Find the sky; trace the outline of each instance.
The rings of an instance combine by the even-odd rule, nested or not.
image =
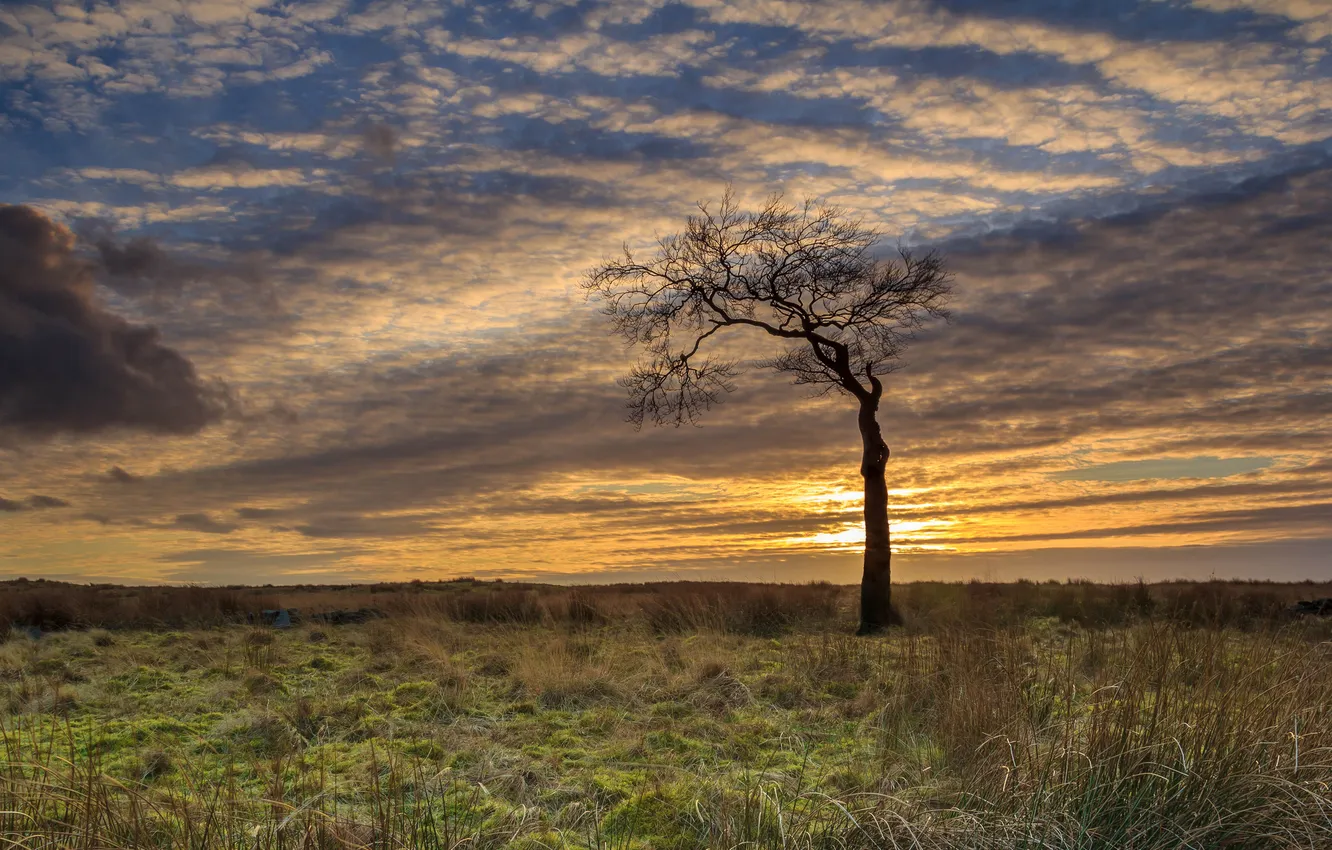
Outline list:
[[[954,273],[953,320],[923,330],[887,383],[883,406],[897,579],[1332,578],[1332,5],[1323,0],[937,0],[690,0],[683,2],[101,0],[0,6],[0,576],[119,582],[288,583],[474,577],[582,582],[705,579],[859,580],[859,439],[851,400],[813,397],[780,375],[752,368],[698,427],[633,429],[617,381],[636,361],[578,285],[587,269],[628,245],[644,251],[729,187],[750,207],[772,194],[829,201],[883,233],[883,249],[939,250]],[[769,340],[732,328],[722,350],[758,362],[779,352]]]

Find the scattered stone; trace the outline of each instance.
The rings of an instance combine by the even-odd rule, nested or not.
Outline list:
[[[289,628],[300,621],[299,609],[291,608],[283,608],[281,609],[263,609],[257,615],[253,613],[247,614],[247,621],[252,624],[260,624],[282,629]]]
[[[249,623],[255,625],[264,625],[279,629],[287,629],[306,620],[335,626],[339,625],[358,624],[388,616],[377,608],[366,607],[354,610],[340,609],[318,613],[303,618],[298,608],[266,609],[248,614],[246,618]]]
[[[1322,598],[1308,601],[1300,601],[1288,607],[1288,613],[1299,615],[1332,616],[1332,598]]]

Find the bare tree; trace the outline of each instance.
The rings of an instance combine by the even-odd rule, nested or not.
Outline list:
[[[582,285],[591,297],[600,297],[616,331],[648,354],[621,382],[629,391],[630,422],[680,425],[692,422],[731,389],[742,364],[701,354],[706,342],[725,328],[753,328],[784,343],[773,356],[751,362],[789,374],[818,393],[843,393],[857,401],[863,449],[865,548],[858,634],[870,634],[899,621],[891,604],[888,505],[885,469],[889,452],[876,417],[884,389],[882,378],[899,368],[902,351],[928,319],[945,318],[951,278],[938,254],[900,250],[889,260],[875,255],[880,234],[838,208],[809,201],[797,209],[773,195],[758,212],[742,212],[729,189],[715,211],[702,203],[683,232],[660,240],[654,258],[642,263],[626,248],[622,258],[606,261],[589,271]]]

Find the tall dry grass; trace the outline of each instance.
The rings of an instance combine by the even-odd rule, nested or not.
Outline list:
[[[1172,847],[1317,846],[1331,836],[1332,799],[1326,792],[1332,776],[1332,645],[1278,632],[1252,636],[1156,623],[1123,630],[1069,631],[1051,647],[1042,648],[1029,630],[949,631],[907,650],[911,660],[883,682],[885,696],[894,695],[881,717],[884,757],[898,770],[913,741],[925,739],[941,750],[960,806],[1020,824],[1037,846]]]
[[[30,850],[78,848],[168,848],[258,850],[297,848],[502,848],[540,825],[535,813],[502,810],[490,803],[482,789],[447,779],[420,761],[407,762],[390,751],[372,752],[365,783],[353,789],[335,784],[320,766],[293,762],[301,768],[294,779],[281,758],[267,765],[231,764],[222,778],[203,781],[188,762],[174,769],[175,783],[164,791],[147,783],[120,782],[100,772],[95,746],[86,746],[87,758],[61,757],[39,732],[11,719],[0,726],[4,760],[0,765],[0,846]],[[262,795],[244,789],[241,775],[256,770],[265,784]],[[74,752],[80,747],[74,727],[66,723],[65,731]]]
[[[0,583],[0,629],[6,632],[15,627],[33,627],[47,632],[73,628],[170,628],[211,626],[243,621],[247,613],[278,606],[280,597],[268,588],[218,588],[189,586],[135,587],[111,585],[76,585],[59,582],[18,580]]]
[[[294,739],[264,760],[230,763],[220,781],[188,755],[170,766],[170,782],[151,781],[163,767],[145,763],[142,782],[104,772],[95,728],[70,714],[17,714],[0,720],[0,844],[7,847],[374,848],[578,847],[771,848],[960,848],[1322,850],[1332,843],[1332,633],[1320,624],[1243,629],[1200,628],[1186,620],[1144,620],[1125,626],[1090,629],[1044,619],[1013,627],[954,621],[871,640],[805,630],[779,641],[733,634],[725,621],[706,620],[701,635],[663,631],[649,619],[569,630],[543,625],[490,625],[478,639],[474,628],[429,613],[357,626],[376,658],[397,657],[443,684],[434,721],[446,725],[459,717],[478,676],[565,717],[585,708],[641,713],[670,695],[705,705],[710,717],[736,723],[776,708],[797,740],[814,720],[872,745],[873,756],[844,774],[828,776],[812,752],[807,762],[703,763],[662,773],[611,810],[594,800],[549,811],[535,798],[505,796],[502,777],[470,777],[431,760],[410,758],[385,746],[356,780],[333,776]],[[258,671],[272,663],[260,631],[244,632],[245,665]],[[295,704],[285,722],[297,729],[309,720]],[[498,735],[504,717],[483,719]],[[489,653],[459,666],[480,645]]]
[[[71,628],[181,628],[240,622],[265,608],[295,607],[307,615],[339,609],[372,608],[391,616],[433,617],[462,623],[543,624],[594,627],[614,622],[645,622],[659,634],[705,629],[766,637],[801,630],[841,629],[854,617],[857,588],[820,582],[804,584],[766,584],[731,582],[676,582],[570,587],[463,580],[368,585],[261,587],[129,587],[36,581],[0,582],[0,631],[31,626],[47,631]],[[1186,582],[1111,584],[1022,581],[1008,584],[920,582],[897,586],[894,599],[909,628],[928,631],[951,625],[1002,627],[1044,617],[1093,629],[1147,621],[1166,621],[1211,628],[1260,628],[1290,620],[1285,608],[1297,600],[1332,596],[1332,583]]]

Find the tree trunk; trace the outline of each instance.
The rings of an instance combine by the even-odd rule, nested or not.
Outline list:
[[[885,472],[889,451],[876,418],[878,397],[862,399],[858,420],[863,443],[861,474],[864,480],[864,511],[865,533],[864,567],[861,589],[860,622],[857,634],[866,635],[877,633],[892,625],[900,624],[901,620],[891,605],[891,559],[886,478]]]

